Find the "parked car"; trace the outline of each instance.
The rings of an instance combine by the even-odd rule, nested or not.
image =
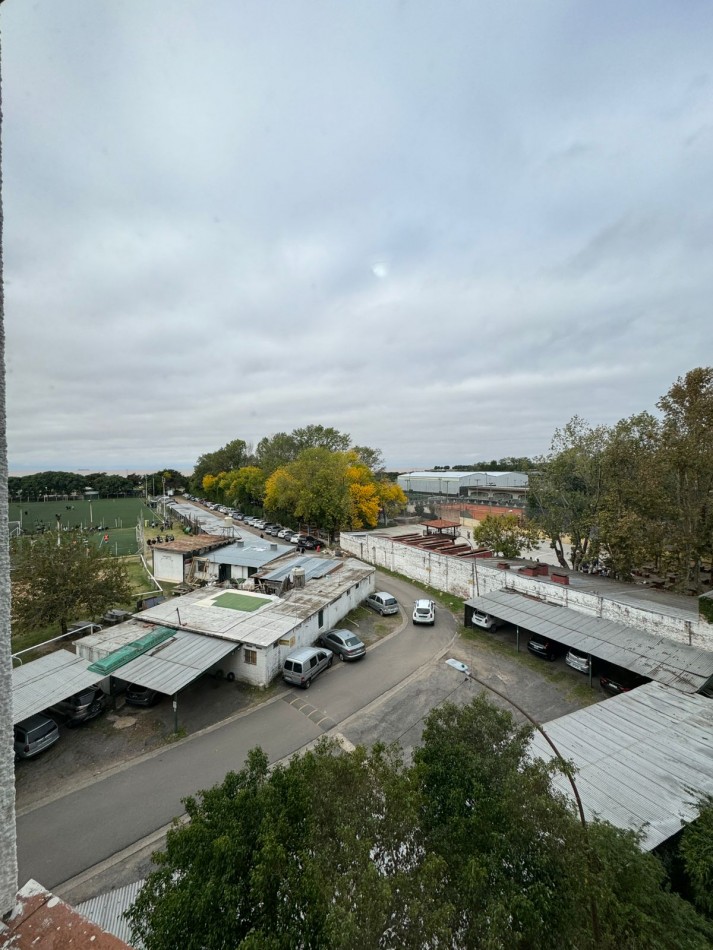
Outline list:
[[[412,618],[414,624],[418,624],[435,625],[435,604],[433,600],[427,599],[417,599],[414,604],[414,608]]]
[[[29,758],[33,757],[55,743],[60,737],[59,729],[56,721],[43,714],[35,714],[14,725],[14,750],[17,757],[24,758]]]
[[[323,542],[318,538],[314,536],[310,535],[303,535],[302,539],[299,543],[305,548],[310,549],[315,549],[322,546]]]
[[[280,532],[283,528],[279,525],[274,525],[269,529],[269,533],[271,536],[278,537]]]
[[[590,656],[582,651],[572,648],[566,653],[565,661],[569,666],[583,673],[588,674],[590,670]]]
[[[132,683],[128,683],[126,687],[125,696],[126,701],[129,705],[149,707],[154,705],[159,702],[165,694],[141,685]]]
[[[354,660],[363,657],[366,651],[365,644],[350,631],[341,629],[332,629],[323,633],[319,636],[318,641],[321,645],[326,647],[338,656],[339,660]]]
[[[283,664],[283,677],[286,682],[298,685],[305,689],[309,688],[313,679],[325,669],[331,667],[333,660],[333,655],[330,650],[317,648],[302,648],[288,655]]]
[[[101,714],[106,707],[106,697],[101,687],[93,686],[85,689],[53,705],[49,710],[64,716],[68,726],[73,726],[93,719]]]
[[[629,691],[639,686],[650,682],[649,679],[633,672],[619,667],[608,666],[605,674],[600,676],[600,684],[603,690],[613,695],[618,695]]]
[[[488,630],[495,630],[500,623],[497,618],[476,609],[473,609],[471,617],[471,625]]]
[[[390,593],[383,591],[371,593],[366,599],[365,604],[382,615],[390,615],[398,613],[399,608],[397,600]]]
[[[563,645],[542,635],[534,634],[528,642],[527,647],[528,651],[535,655],[548,660],[553,661],[563,654],[566,649]]]
[[[293,530],[288,528],[284,528],[278,533],[277,537],[282,539],[287,540],[294,534]]]
[[[289,541],[294,544],[299,545],[301,541],[305,536],[297,532],[290,537]]]

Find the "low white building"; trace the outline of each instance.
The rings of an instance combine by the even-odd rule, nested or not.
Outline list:
[[[285,657],[296,648],[312,645],[320,633],[337,625],[375,589],[375,568],[353,558],[344,559],[309,557],[286,558],[274,572],[272,588],[281,591],[280,595],[259,589],[202,588],[143,611],[132,620],[79,640],[75,645],[78,654],[92,661],[104,659],[134,643],[138,636],[159,628],[174,630],[176,635],[131,661],[131,681],[165,692],[157,683],[175,681],[187,686],[190,667],[196,671],[193,680],[205,672],[218,670],[233,679],[264,687],[279,674]],[[111,671],[115,677],[127,678],[127,668],[119,666]],[[264,576],[269,586],[270,571]]]
[[[152,546],[153,566],[153,575],[158,582],[177,583],[183,583],[187,579],[194,558],[205,555],[230,543],[229,538],[208,534],[200,534],[191,536],[179,537],[169,542],[162,542]]]

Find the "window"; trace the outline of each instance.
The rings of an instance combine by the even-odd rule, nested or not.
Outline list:
[[[324,624],[324,611],[325,610],[321,609],[318,614],[318,624],[319,628],[322,628]]]
[[[251,665],[256,665],[257,661],[257,651],[255,650],[246,649],[244,652],[244,663]]]

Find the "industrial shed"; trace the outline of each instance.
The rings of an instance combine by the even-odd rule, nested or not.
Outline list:
[[[617,697],[606,700],[547,723],[546,731],[564,759],[574,763],[576,784],[588,819],[601,818],[619,827],[643,833],[641,848],[651,851],[697,817],[701,796],[713,794],[713,701],[700,696],[685,694],[654,681]],[[547,761],[555,756],[541,734],[534,732],[531,742],[533,754]],[[558,776],[553,783],[562,792],[572,799],[572,791],[566,777]]]
[[[528,474],[516,472],[497,472],[423,471],[402,474],[397,477],[397,484],[408,494],[422,494],[427,496],[468,497],[472,495],[479,497],[487,488],[495,495],[501,493],[518,495],[526,493],[528,486]]]
[[[295,549],[291,544],[278,543],[249,534],[240,539],[194,559],[194,576],[197,581],[220,582],[232,580],[242,581],[252,576],[267,565],[289,553],[293,553]]]
[[[713,674],[713,652],[688,646],[659,635],[651,634],[624,624],[588,615],[562,606],[554,605],[506,590],[501,590],[466,601],[464,623],[470,625],[472,613],[476,610],[507,622],[519,629],[543,635],[567,646],[675,688],[683,693],[694,693],[703,687]]]
[[[230,538],[207,534],[200,534],[192,536],[175,538],[173,541],[156,544],[152,547],[153,563],[153,574],[158,582],[183,583],[193,559],[207,554],[230,543]]]

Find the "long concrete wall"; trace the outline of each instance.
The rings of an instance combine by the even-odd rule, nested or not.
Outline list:
[[[367,562],[399,573],[414,580],[465,599],[505,588],[533,596],[548,603],[564,606],[588,615],[618,622],[683,643],[703,649],[713,650],[713,626],[702,619],[688,619],[675,613],[658,612],[654,607],[633,605],[617,601],[598,594],[558,584],[546,579],[526,576],[512,570],[504,570],[485,560],[463,560],[406,545],[386,536],[361,533],[343,533],[340,538],[341,549]]]

